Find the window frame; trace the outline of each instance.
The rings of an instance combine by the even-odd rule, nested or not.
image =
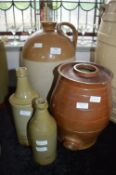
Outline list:
[[[8,0],[4,1],[5,0],[1,0],[0,3],[3,3],[8,2],[12,3],[13,11],[15,15],[14,7],[15,9],[15,3],[19,3],[20,2],[24,3],[26,2],[30,3],[30,6],[32,6],[32,2],[34,6],[34,10],[35,26],[34,24],[35,30],[37,30],[41,28],[40,24],[43,19],[42,17],[43,13],[46,9],[46,7],[49,8],[47,7],[51,8],[55,8],[53,6],[54,1],[55,3],[56,1],[52,0],[51,1],[49,0],[50,1],[41,0],[37,1],[39,0],[10,0],[12,1]],[[97,14],[98,3],[100,7],[101,6],[104,4],[105,4],[105,0],[95,0],[95,5],[94,20],[94,24],[96,24],[96,20],[98,17],[98,21],[97,28],[100,23],[101,17],[100,18],[100,14],[101,13]],[[67,3],[78,3],[78,6],[80,6],[86,2],[87,3],[93,3],[89,1],[80,0],[76,1],[66,1],[60,0],[62,1],[57,0],[57,1],[57,3],[62,3],[62,4],[66,2]],[[85,35],[88,36],[95,36],[96,34],[95,28],[94,27],[92,32],[86,32]],[[0,35],[10,35],[13,33],[8,31],[0,31]],[[29,33],[27,31],[26,33],[23,29],[22,31],[18,31],[17,34],[18,35],[24,35]],[[39,4],[40,9],[38,10],[36,6],[37,5],[36,2],[40,3]],[[39,24],[37,24],[37,20],[38,16],[40,18],[39,20]],[[46,16],[46,20],[49,20],[47,14]],[[58,9],[53,9],[54,13],[55,11],[56,10]],[[81,33],[79,30],[79,35],[81,35]],[[14,16],[14,21],[16,20]],[[23,10],[21,10],[22,12],[23,14]],[[3,10],[4,12],[6,11],[4,10]],[[71,10],[68,11],[71,12]],[[15,21],[14,24],[15,26]],[[45,16],[44,17],[45,19]]]

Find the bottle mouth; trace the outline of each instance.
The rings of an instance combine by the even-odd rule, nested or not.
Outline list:
[[[20,67],[16,69],[16,73],[17,77],[22,77],[27,76],[27,67]]]
[[[48,106],[47,100],[44,99],[40,97],[36,97],[38,98],[35,98],[35,106],[40,109],[44,109],[49,107]]]
[[[99,71],[99,69],[94,65],[90,64],[80,63],[81,64],[77,64],[73,66],[74,71],[77,73],[79,74],[77,75],[84,77],[89,77],[87,78],[92,77],[98,76],[97,75]]]

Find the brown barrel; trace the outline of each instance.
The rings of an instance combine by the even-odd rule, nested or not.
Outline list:
[[[75,55],[77,39],[77,32],[75,28],[72,24],[65,22],[60,23],[56,24],[56,22],[42,22],[42,30],[40,31],[35,32],[27,41],[24,46],[22,55],[24,64],[28,69],[30,82],[33,86],[40,94],[43,98],[47,97],[52,85],[54,76],[53,73],[54,68],[58,65],[67,61],[73,60],[75,59]],[[72,37],[71,39],[67,36],[64,33],[62,29],[65,26],[69,27],[72,32]]]
[[[8,92],[8,70],[7,63],[6,50],[3,42],[0,40],[0,105],[1,107],[4,102],[6,97],[6,96]]]
[[[116,0],[110,0],[108,4],[106,5],[105,10],[102,16],[100,27],[98,33],[97,41],[95,62],[98,64],[100,64],[106,67],[112,71],[114,76],[113,75],[112,84],[112,93],[113,107],[112,114],[110,119],[114,122],[116,123]]]
[[[56,86],[53,92],[51,99],[51,113],[55,118],[57,122],[58,126],[58,133],[60,141],[63,142],[64,146],[72,150],[79,150],[87,148],[94,144],[96,141],[97,137],[103,129],[107,126],[111,112],[112,108],[111,91],[111,85],[112,73],[106,68],[96,64],[92,63],[84,63],[73,62],[69,63],[61,64],[58,68],[59,75]]]

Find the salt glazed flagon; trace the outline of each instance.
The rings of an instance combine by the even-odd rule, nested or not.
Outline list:
[[[41,22],[42,27],[40,31],[37,31],[31,35],[25,43],[22,52],[22,56],[24,65],[28,68],[29,76],[31,83],[35,89],[39,92],[42,97],[46,99],[50,95],[53,88],[52,88],[55,75],[55,67],[64,62],[74,60],[75,58],[76,49],[78,32],[72,24],[67,22],[58,23],[54,22],[50,22],[50,21],[46,22],[42,21],[44,22]],[[63,28],[67,28],[66,27],[70,29],[72,35],[70,36],[65,34]]]

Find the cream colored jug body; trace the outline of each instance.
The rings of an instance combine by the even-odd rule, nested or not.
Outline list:
[[[47,102],[42,99],[36,99],[36,107],[35,112],[31,119],[29,123],[28,130],[28,135],[30,144],[32,148],[33,154],[33,155],[35,162],[41,165],[46,165],[51,163],[55,160],[56,156],[57,140],[57,129],[55,120],[50,114],[47,109],[48,107],[48,106]]]
[[[16,70],[17,79],[17,83],[16,92],[11,95],[9,99],[10,103],[11,104],[13,113],[14,121],[16,129],[18,140],[20,144],[26,145],[30,144],[28,143],[27,132],[27,125],[29,120],[32,115],[33,111],[32,104],[32,100],[36,97],[38,97],[38,93],[37,93],[32,89],[30,84],[28,80],[27,73],[27,68],[25,67],[21,67]]]

